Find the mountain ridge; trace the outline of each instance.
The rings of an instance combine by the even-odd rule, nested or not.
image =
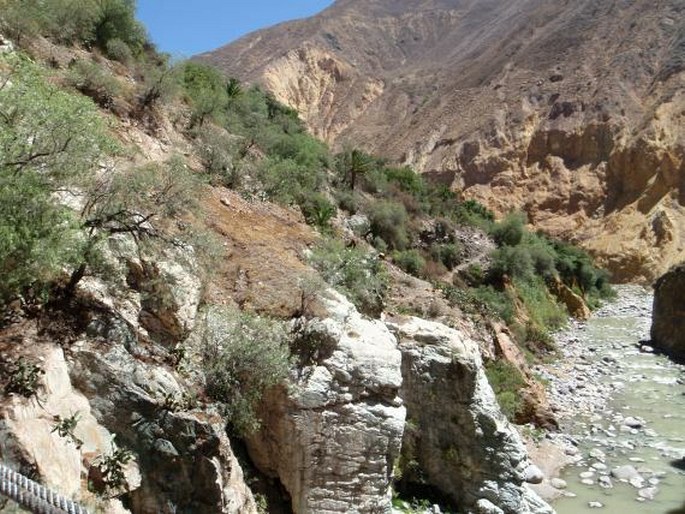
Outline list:
[[[429,173],[437,174],[467,197],[478,199],[501,215],[513,207],[525,211],[533,225],[550,234],[583,244],[612,270],[616,279],[650,281],[684,256],[685,218],[685,95],[685,6],[675,1],[626,0],[602,3],[519,0],[514,2],[413,0],[400,2],[340,0],[316,16],[254,33],[218,50],[197,56],[242,79],[260,83],[280,101],[296,109],[313,133],[338,147],[357,146]]]

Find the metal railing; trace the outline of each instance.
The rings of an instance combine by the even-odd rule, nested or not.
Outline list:
[[[89,514],[87,510],[78,504],[51,490],[0,464],[0,494],[10,498],[24,508],[36,514]]]

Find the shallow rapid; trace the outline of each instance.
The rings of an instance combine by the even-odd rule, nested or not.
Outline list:
[[[577,323],[555,337],[564,357],[552,364],[538,367],[537,371],[549,384],[550,401],[557,411],[563,433],[554,437],[575,463],[566,467],[562,475],[563,497],[553,504],[559,514],[575,514],[589,511],[616,514],[685,514],[685,366],[675,364],[666,357],[652,353],[650,348],[639,343],[649,337],[652,297],[650,291],[634,286],[620,286],[618,299],[599,310],[587,323]]]

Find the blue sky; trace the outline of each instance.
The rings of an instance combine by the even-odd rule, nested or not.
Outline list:
[[[168,52],[177,57],[186,57],[221,46],[249,32],[284,21],[309,16],[318,12],[334,2],[330,0],[144,0],[138,0],[138,16],[146,26],[153,40],[162,51]]]

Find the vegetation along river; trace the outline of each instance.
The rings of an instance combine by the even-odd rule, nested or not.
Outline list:
[[[563,433],[554,437],[574,462],[565,468],[561,477],[566,483],[560,482],[564,496],[553,504],[559,514],[574,514],[583,512],[672,514],[685,513],[685,380],[685,366],[675,364],[665,357],[651,353],[649,347],[641,347],[640,341],[648,339],[651,320],[652,292],[636,286],[619,286],[617,299],[604,307],[585,323],[574,322],[573,326],[556,336],[563,357],[553,364],[538,367],[537,372],[549,382],[550,399],[558,412]]]

